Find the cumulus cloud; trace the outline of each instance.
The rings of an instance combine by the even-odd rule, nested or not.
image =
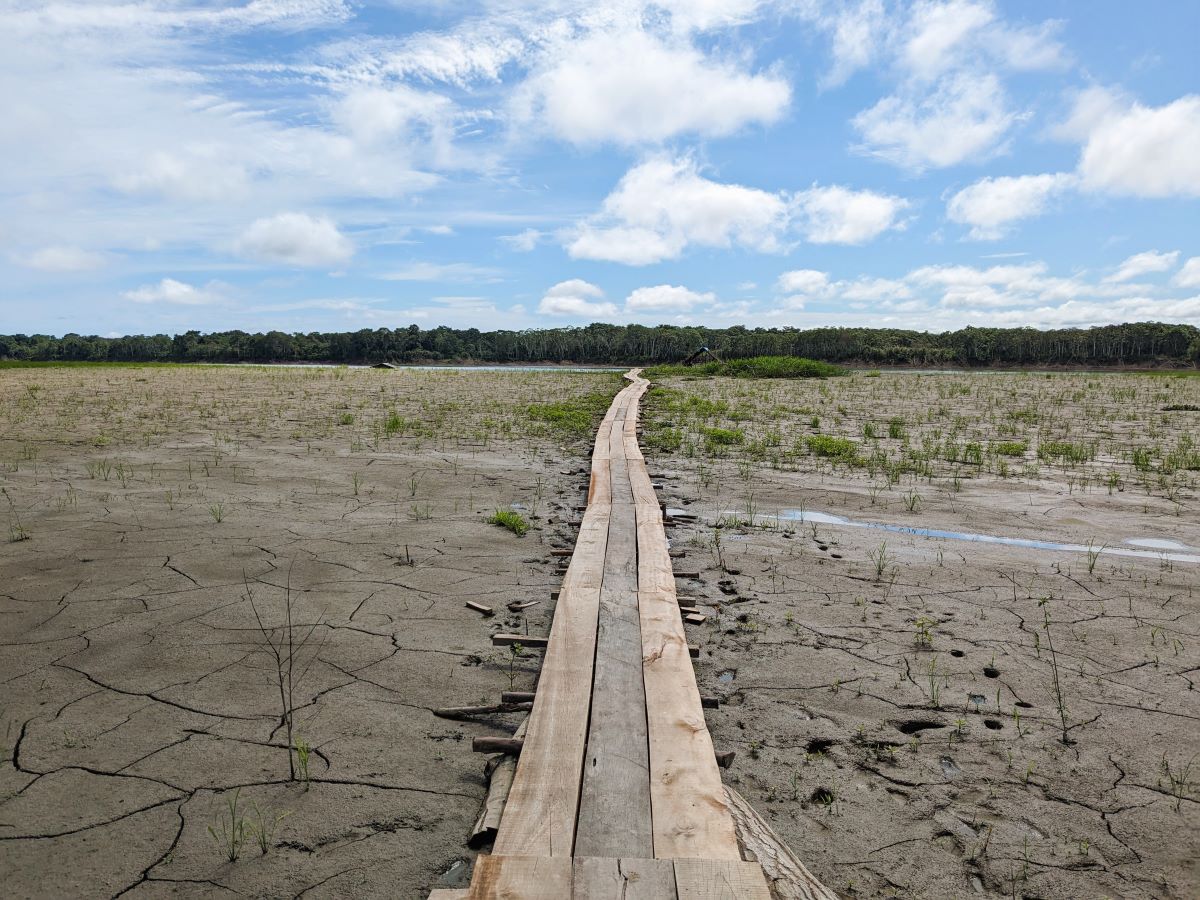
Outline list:
[[[136,289],[123,292],[122,296],[126,299],[140,304],[162,304],[191,306],[211,303],[219,299],[219,294],[211,287],[203,289],[171,278],[163,278],[158,284],[144,285]]]
[[[660,157],[649,160],[629,170],[603,202],[600,212],[567,234],[567,251],[573,258],[598,259],[640,266],[678,257],[689,244],[723,248],[737,246],[763,251],[779,250],[779,235],[788,222],[788,205],[780,195],[738,185],[717,183],[700,175],[694,160]]]
[[[1111,283],[1129,281],[1142,275],[1153,273],[1163,272],[1173,268],[1179,256],[1179,251],[1164,252],[1152,251],[1146,251],[1131,256],[1124,260],[1114,273],[1106,277],[1103,281]]]
[[[947,203],[947,215],[952,221],[971,226],[970,237],[981,240],[996,239],[1003,236],[1014,222],[1041,214],[1052,199],[1074,187],[1078,180],[1068,172],[1011,177],[984,178],[957,192]]]
[[[1084,132],[1086,136],[1078,168],[1085,189],[1120,195],[1143,197],[1200,197],[1200,95],[1188,95],[1159,107],[1148,107],[1136,102],[1129,103],[1100,89],[1082,94],[1063,131],[1068,134]]]
[[[539,244],[545,235],[539,230],[530,228],[513,235],[502,235],[498,239],[516,252],[530,252]]]
[[[825,293],[829,287],[829,275],[823,271],[808,269],[801,269],[782,273],[777,279],[776,287],[779,292],[787,294],[802,294],[809,295]]]
[[[916,171],[945,167],[968,161],[983,161],[998,152],[1001,139],[1018,116],[1009,109],[1007,96],[996,75],[959,72],[945,77],[927,94],[900,93],[883,98],[872,107],[856,115],[852,122],[863,138],[861,151]]]
[[[69,246],[50,246],[37,250],[20,262],[27,267],[46,272],[64,273],[85,271],[100,268],[107,264],[108,259],[104,254]]]
[[[615,304],[605,300],[603,290],[595,285],[580,279],[572,279],[555,284],[546,291],[538,306],[538,312],[545,315],[566,316],[585,318],[610,318],[618,313]]]
[[[640,29],[601,30],[557,46],[516,92],[513,113],[520,124],[540,123],[556,136],[577,144],[614,143],[627,145],[662,141],[684,133],[712,136],[728,135],[751,123],[776,122],[790,102],[790,86],[781,75],[748,72],[735,62],[708,57],[686,40],[670,40]]]
[[[353,245],[328,218],[289,212],[257,220],[244,231],[236,242],[236,250],[240,255],[256,260],[296,266],[319,266],[336,265],[347,261],[354,253]]]
[[[655,157],[629,170],[603,203],[600,211],[564,234],[566,248],[572,257],[642,265],[678,258],[691,245],[720,248],[738,247],[761,252],[776,252],[785,248],[787,235],[794,229],[812,243],[861,244],[903,224],[897,218],[910,204],[899,197],[837,186],[815,187],[792,195],[713,181],[701,175],[694,160]]]
[[[630,293],[625,302],[625,311],[632,312],[664,311],[679,312],[687,312],[700,305],[713,303],[716,298],[712,292],[698,293],[684,287],[665,284],[638,288]]]
[[[798,227],[809,242],[816,243],[861,244],[873,239],[889,229],[903,227],[896,219],[910,204],[900,197],[867,191],[855,191],[839,186],[813,187],[794,196],[799,216]]]
[[[1173,279],[1172,283],[1178,287],[1191,288],[1200,288],[1200,257],[1191,257],[1183,265]]]

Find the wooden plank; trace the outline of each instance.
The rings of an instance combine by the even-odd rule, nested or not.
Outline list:
[[[574,862],[573,900],[676,900],[674,866],[670,860],[579,857]]]
[[[612,459],[613,497],[599,610],[591,709],[574,855],[584,857],[653,857],[648,748],[636,564],[636,522],[625,472],[625,461]]]
[[[494,855],[479,855],[476,861],[469,894],[470,900],[563,900],[572,896],[572,860],[568,857],[526,857]]]
[[[524,648],[529,649],[546,648],[549,642],[549,638],[536,636],[504,633],[496,633],[492,635],[492,646],[508,646],[519,644]]]
[[[674,864],[678,900],[772,900],[768,885],[760,867],[756,863],[739,860],[675,859]]]
[[[431,891],[427,900],[468,900],[470,895],[468,889],[456,889],[439,888]]]

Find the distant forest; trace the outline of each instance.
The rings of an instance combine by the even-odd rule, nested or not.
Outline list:
[[[317,362],[353,364],[470,362],[489,363],[653,364],[678,362],[704,345],[725,358],[771,355],[800,356],[843,364],[871,366],[950,366],[954,367],[1107,366],[1168,367],[1200,366],[1200,328],[1180,324],[1137,323],[1080,329],[974,328],[942,333],[867,328],[765,329],[596,324],[580,327],[517,331],[410,327],[327,333],[250,333],[235,331],[107,338],[95,336],[0,335],[0,359],[35,361],[151,362]]]

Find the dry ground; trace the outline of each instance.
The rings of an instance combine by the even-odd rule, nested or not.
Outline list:
[[[0,876],[5,897],[302,896],[423,898],[432,886],[465,883],[471,855],[463,849],[485,789],[481,758],[470,753],[470,736],[500,731],[505,722],[461,723],[433,717],[431,707],[495,701],[500,690],[533,686],[536,659],[509,662],[489,646],[492,629],[546,631],[555,581],[549,547],[573,542],[564,507],[581,502],[577,475],[593,410],[604,410],[620,379],[611,374],[421,372],[282,368],[103,368],[0,370],[0,483],[6,523],[0,558]],[[249,588],[269,629],[284,621],[289,582],[298,636],[313,635],[296,657],[296,737],[311,746],[308,785],[289,780],[289,752],[274,669],[246,596]],[[236,863],[223,858],[223,817],[235,795],[242,824],[264,830],[265,855],[250,832]],[[493,508],[522,503],[536,528],[523,538],[483,521]],[[551,400],[584,417],[583,441],[528,410]],[[504,604],[526,598],[546,601],[514,621]],[[491,621],[463,607],[469,598],[498,608]]]
[[[696,668],[702,692],[724,700],[708,717],[716,746],[740,751],[726,777],[760,809],[820,878],[847,897],[1200,897],[1200,697],[1194,689],[1200,661],[1200,379],[1115,375],[857,373],[839,380],[786,382],[671,378],[651,391],[646,419],[649,466],[664,477],[667,503],[700,517],[668,532],[687,556],[676,568],[700,570],[700,580],[679,585],[711,618],[688,630],[704,647]],[[831,514],[848,520],[1076,544],[1076,551],[981,543],[774,516],[787,511]],[[1149,551],[1137,557],[1111,553],[1131,539],[1169,540],[1188,547],[1177,560]]]

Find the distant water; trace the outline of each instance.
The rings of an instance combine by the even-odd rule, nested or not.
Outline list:
[[[582,373],[601,372],[626,372],[628,367],[532,365],[433,365],[393,364],[393,369],[400,370],[441,371],[550,372]],[[213,363],[212,365],[231,367],[292,368],[345,368],[358,370],[373,369],[373,365],[360,365],[317,363],[263,363],[242,362],[238,363]]]

